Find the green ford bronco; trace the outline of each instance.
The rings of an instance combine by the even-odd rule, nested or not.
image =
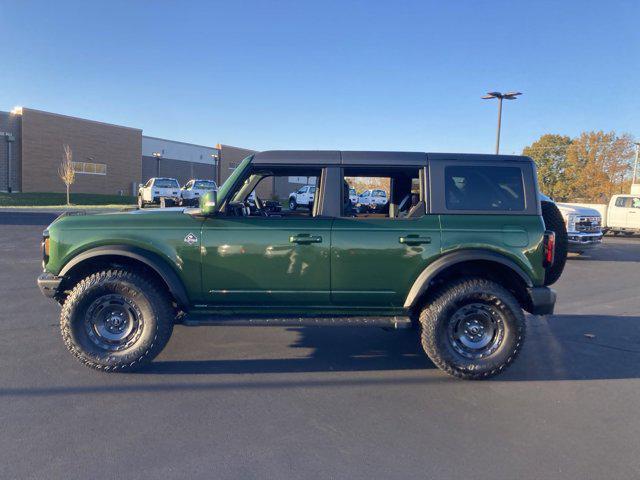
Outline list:
[[[176,322],[188,325],[332,325],[418,326],[422,348],[435,365],[453,376],[471,379],[485,378],[503,371],[520,352],[525,335],[524,310],[533,314],[552,314],[556,295],[548,286],[560,276],[565,258],[553,258],[566,236],[562,220],[553,204],[541,205],[534,162],[528,157],[436,153],[328,151],[263,151],[243,160],[220,189],[203,197],[198,208],[145,209],[93,215],[77,212],[60,216],[43,233],[43,272],[37,280],[42,293],[62,304],[60,329],[67,348],[85,365],[103,371],[131,371],[151,361],[166,346]],[[316,186],[314,203],[291,211],[274,201],[274,192],[291,192],[302,185]],[[352,190],[382,189],[387,193],[388,203],[382,209],[359,209],[348,193]]]

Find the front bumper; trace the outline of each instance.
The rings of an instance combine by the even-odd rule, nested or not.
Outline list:
[[[602,241],[603,233],[590,233],[568,232],[568,250],[571,252],[580,252],[588,249],[597,247],[601,245]]]
[[[40,275],[37,280],[38,287],[39,287],[43,295],[49,298],[54,298],[57,294],[61,283],[63,279],[62,277],[58,277],[50,273],[45,272]]]
[[[553,314],[556,300],[556,292],[552,289],[548,287],[533,287],[527,289],[529,300],[529,307],[527,311],[532,314],[537,315],[544,315]]]

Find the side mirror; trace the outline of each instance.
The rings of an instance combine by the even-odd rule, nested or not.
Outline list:
[[[209,191],[200,197],[199,204],[202,214],[207,215],[212,214],[215,209],[217,202],[217,191]]]

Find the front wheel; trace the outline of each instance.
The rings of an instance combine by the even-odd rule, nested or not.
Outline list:
[[[64,342],[70,352],[82,363],[91,368],[103,371],[132,371],[149,362],[159,354],[170,338],[175,318],[173,308],[166,293],[157,285],[146,280],[139,274],[123,270],[118,269],[98,272],[86,277],[75,286],[67,298],[62,308],[60,326]]]
[[[421,343],[425,352],[435,365],[450,375],[465,379],[484,379],[500,373],[514,361],[522,346],[525,335],[525,319],[521,308],[514,296],[502,286],[494,282],[479,278],[470,278],[460,280],[439,290],[431,302],[424,307],[419,318],[421,329]]]
[[[294,198],[290,198],[289,203],[289,208],[291,211],[295,211],[297,207],[297,203],[295,199]]]

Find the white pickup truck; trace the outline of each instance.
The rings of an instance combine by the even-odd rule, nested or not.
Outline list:
[[[567,229],[568,245],[568,251],[574,253],[582,253],[586,250],[599,246],[602,242],[603,233],[602,228],[602,216],[599,211],[586,204],[564,203],[555,203],[562,215]],[[552,201],[548,196],[541,195],[542,199],[546,201]]]
[[[640,194],[620,194],[612,197],[608,205],[604,204],[596,204],[572,203],[567,205],[590,208],[597,211],[602,216],[602,227],[604,232],[611,232],[615,235],[622,234],[630,235],[636,233],[640,233]]]

